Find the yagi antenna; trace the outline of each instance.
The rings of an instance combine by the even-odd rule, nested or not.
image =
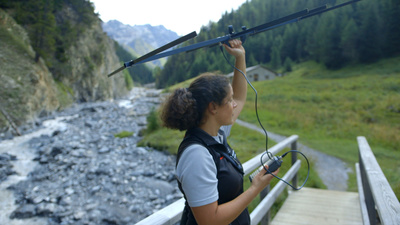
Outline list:
[[[248,30],[244,25],[241,32],[235,33],[231,24],[228,28],[229,34],[224,36],[183,47],[166,51],[165,50],[169,49],[188,40],[197,36],[196,31],[175,40],[134,60],[128,61],[130,62],[125,62],[123,66],[108,75],[110,77],[126,68],[136,65],[159,59],[165,57],[184,52],[188,52],[196,50],[201,48],[208,47],[212,47],[217,45],[221,43],[229,45],[229,40],[234,39],[240,38],[243,44],[245,41],[247,36],[252,36],[257,34],[263,32],[270,30],[311,17],[317,15],[351,4],[355,3],[362,0],[353,0],[328,8],[324,5],[311,10],[306,9],[289,15],[252,28]]]
[[[138,63],[148,58],[166,50],[184,42],[197,36],[197,33],[194,31],[167,44],[144,55],[134,60],[128,61],[130,62],[125,62],[123,66],[113,72],[108,75],[108,77],[110,77],[115,74],[121,71],[126,68]]]

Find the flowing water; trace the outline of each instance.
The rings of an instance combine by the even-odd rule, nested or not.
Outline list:
[[[153,107],[159,103],[160,91],[146,88],[134,88],[128,97],[109,102],[85,103],[76,105],[62,112],[56,112],[53,119],[42,121],[40,127],[35,127],[31,133],[5,140],[0,141],[0,153],[15,156],[16,160],[6,161],[12,164],[11,169],[15,172],[0,183],[0,225],[34,225],[57,224],[58,219],[66,224],[100,224],[105,216],[111,224],[124,224],[125,217],[120,217],[126,214],[129,221],[134,222],[169,204],[181,196],[170,177],[174,170],[174,158],[158,151],[136,146],[139,131],[146,126],[146,117]],[[121,130],[128,130],[134,133],[131,138],[116,139],[113,135]],[[9,217],[16,213],[20,213],[14,219]],[[46,178],[42,181],[38,179],[42,174]],[[46,214],[41,214],[36,210],[41,210]],[[58,202],[58,195],[62,201]],[[122,195],[116,198],[117,193]],[[76,195],[82,198],[75,199]]]
[[[51,135],[56,130],[65,129],[66,124],[61,121],[66,118],[59,118],[48,120],[43,122],[43,128],[31,133],[13,138],[14,139],[6,140],[0,142],[0,153],[7,153],[16,156],[17,160],[11,161],[13,165],[13,170],[17,173],[8,177],[4,182],[0,183],[0,225],[21,225],[19,224],[39,225],[46,224],[46,220],[42,218],[38,218],[19,220],[13,219],[12,221],[9,217],[13,211],[17,208],[13,191],[6,189],[10,186],[26,179],[29,173],[33,170],[37,163],[38,162],[33,161],[35,154],[32,149],[29,148],[28,141],[36,137],[43,135]]]
[[[42,127],[31,133],[8,140],[4,140],[0,142],[0,154],[5,153],[16,156],[17,160],[11,160],[13,170],[17,173],[12,175],[8,176],[6,180],[0,183],[0,225],[40,225],[47,224],[47,218],[43,217],[34,217],[26,219],[10,219],[9,217],[15,210],[18,206],[15,202],[14,192],[6,188],[26,179],[30,172],[32,172],[37,164],[33,159],[37,156],[34,150],[29,147],[29,141],[33,138],[45,135],[51,136],[56,131],[61,131],[67,129],[68,125],[65,121],[72,119],[77,115],[73,116],[57,117],[56,118],[44,121]],[[307,157],[311,158],[314,163],[315,169],[328,189],[337,190],[347,190],[348,171],[351,171],[344,162],[339,159],[320,152],[298,143],[298,147]],[[140,108],[140,103],[133,100],[143,95],[144,90],[140,89],[135,89],[129,99],[118,101],[118,106],[126,108],[139,108],[140,114],[146,114],[149,110]],[[263,130],[254,125],[238,120],[237,121],[238,124],[258,131],[264,134]],[[275,141],[279,142],[287,137],[268,132],[268,136]]]

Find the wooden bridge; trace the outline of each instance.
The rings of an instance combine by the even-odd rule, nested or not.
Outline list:
[[[382,171],[367,141],[364,137],[357,137],[359,149],[359,162],[355,164],[357,176],[358,192],[350,192],[327,190],[311,188],[303,188],[298,191],[290,191],[288,196],[281,208],[272,220],[270,216],[270,209],[278,197],[286,189],[286,185],[280,180],[270,191],[268,186],[260,195],[260,202],[250,215],[252,225],[260,224],[285,225],[304,225],[325,225],[330,224],[335,225],[339,224],[348,225],[368,224],[400,225],[400,204]],[[161,210],[140,221],[135,225],[168,224],[177,224],[180,220],[181,215],[184,207],[184,199],[182,198]],[[297,145],[298,135],[293,135],[272,147],[268,150],[275,155],[287,147],[289,147],[293,150],[297,150]],[[300,160],[298,160],[296,154],[292,154],[292,166],[282,178],[287,181],[291,180],[292,186],[297,186],[297,173],[300,167]],[[260,154],[253,158],[243,164],[245,175],[249,174],[256,169],[259,165]]]

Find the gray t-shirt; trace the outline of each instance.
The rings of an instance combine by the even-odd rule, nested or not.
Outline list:
[[[206,205],[217,201],[219,196],[217,187],[218,187],[217,171],[215,163],[209,151],[203,146],[198,144],[194,144],[187,147],[182,154],[178,164],[176,173],[177,175],[177,179],[181,182],[183,190],[185,194],[190,207],[196,207]],[[221,129],[225,132],[226,136],[229,136],[232,125],[227,126],[222,126]],[[222,143],[223,139],[221,135],[214,136],[217,142]]]

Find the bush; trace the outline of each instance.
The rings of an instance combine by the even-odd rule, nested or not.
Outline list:
[[[157,110],[153,109],[149,114],[147,117],[147,126],[146,133],[151,133],[161,128],[160,127],[161,122],[158,115]]]
[[[134,133],[135,132],[126,131],[122,131],[119,133],[114,135],[114,137],[118,138],[122,138],[131,137]]]

